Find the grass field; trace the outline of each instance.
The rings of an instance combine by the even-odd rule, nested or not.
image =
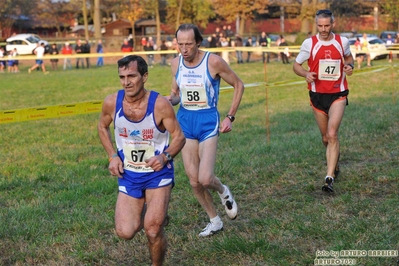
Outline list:
[[[247,87],[231,133],[220,135],[216,173],[232,189],[240,208],[239,217],[234,221],[229,221],[221,204],[216,205],[225,224],[225,231],[210,238],[198,238],[198,233],[207,223],[207,217],[194,197],[183,169],[180,154],[176,159],[176,185],[173,190],[169,213],[171,220],[166,230],[169,244],[165,265],[313,265],[318,250],[326,258],[333,258],[329,251],[360,250],[398,250],[399,246],[399,116],[398,67],[393,68],[384,60],[374,62],[374,67],[365,69],[348,78],[350,86],[349,104],[340,130],[341,150],[341,174],[335,185],[334,194],[325,194],[320,190],[325,171],[324,149],[309,104],[305,83],[289,83],[302,80],[292,72],[292,66],[274,62],[267,66],[267,82],[276,85],[267,88],[263,85]],[[98,113],[61,118],[0,125],[0,265],[150,265],[144,232],[140,233],[131,241],[120,240],[114,233],[114,209],[117,193],[116,179],[109,175],[107,156],[98,139],[96,128]],[[116,65],[90,69],[52,72],[47,76],[39,72],[28,75],[26,65],[21,65],[21,74],[0,74],[0,110],[43,106],[99,100],[120,88]],[[170,89],[171,75],[169,67],[156,66],[150,70],[147,87],[168,95]],[[256,62],[251,64],[231,65],[247,85],[265,81],[264,66]],[[356,260],[356,265],[397,265],[398,258],[377,256],[346,256]],[[227,89],[220,92],[220,114],[225,114],[230,106],[232,91]]]

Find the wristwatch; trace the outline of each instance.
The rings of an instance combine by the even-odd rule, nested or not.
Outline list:
[[[228,115],[230,114],[226,115],[226,117],[230,119],[231,122],[234,122],[235,118],[233,115]]]
[[[165,156],[168,162],[169,161],[170,161],[174,158],[167,152],[163,152],[163,153]]]
[[[354,69],[354,65],[352,64],[348,64],[348,66],[349,66],[353,69]]]

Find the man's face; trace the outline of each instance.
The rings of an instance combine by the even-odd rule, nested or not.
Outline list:
[[[123,67],[118,70],[119,74],[120,82],[124,89],[127,97],[133,97],[137,96],[140,92],[140,91],[144,89],[144,83],[146,82],[148,75],[148,73],[146,73],[142,76],[138,71],[137,61],[134,61],[129,64],[126,68]]]
[[[317,18],[316,22],[319,35],[320,39],[325,41],[329,40],[330,36],[330,34],[332,31],[335,22],[331,22],[331,18]]]
[[[195,42],[194,31],[192,30],[187,30],[185,31],[179,31],[177,34],[177,42],[182,56],[183,56],[184,60],[189,62],[193,60],[198,51],[198,47],[196,41]]]

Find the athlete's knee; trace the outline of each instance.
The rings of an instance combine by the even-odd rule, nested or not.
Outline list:
[[[131,228],[128,228],[121,226],[116,225],[115,229],[116,231],[117,236],[121,238],[126,240],[130,240],[133,239],[136,234],[141,230],[142,226],[141,224],[137,225],[136,225]]]
[[[338,141],[338,132],[336,131],[331,131],[327,132],[326,136],[328,143],[334,142]]]
[[[159,223],[154,223],[154,222],[144,227],[146,235],[149,241],[150,242],[152,243],[156,241],[163,233],[163,222]]]
[[[214,184],[215,180],[216,177],[213,175],[202,175],[199,179],[199,181],[202,186],[206,188],[209,188]]]

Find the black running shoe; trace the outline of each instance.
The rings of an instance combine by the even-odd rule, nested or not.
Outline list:
[[[322,188],[323,191],[328,192],[334,192],[333,189],[334,178],[329,176],[328,175],[325,179],[325,183]]]

